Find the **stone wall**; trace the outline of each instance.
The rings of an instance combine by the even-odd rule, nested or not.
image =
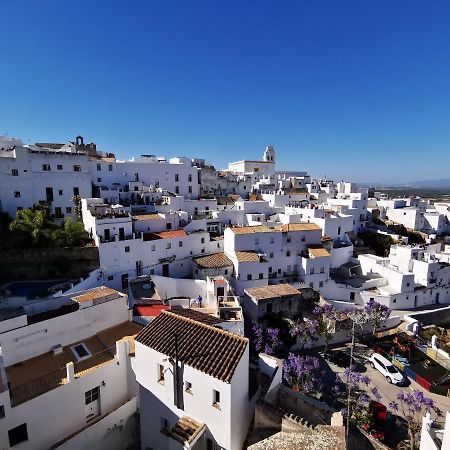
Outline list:
[[[0,252],[0,282],[5,282],[15,280],[32,280],[65,278],[74,279],[83,277],[89,272],[99,267],[99,256],[97,247],[81,247],[79,248],[48,248],[9,250]]]

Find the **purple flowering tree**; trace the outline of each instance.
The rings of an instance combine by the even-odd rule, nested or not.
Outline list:
[[[284,360],[283,367],[283,379],[292,389],[309,394],[319,391],[321,388],[321,382],[320,363],[318,357],[306,356],[297,356],[291,353],[290,353],[287,359]]]
[[[274,355],[279,353],[282,349],[283,345],[280,339],[280,330],[276,328],[270,328],[262,323],[254,322],[252,326],[253,340],[255,348],[258,353],[263,352],[270,355]]]
[[[376,387],[371,388],[368,392],[364,390],[370,386],[371,380],[366,376],[357,371],[353,371],[348,368],[343,372],[342,380],[347,386],[348,391],[347,406],[341,410],[342,414],[359,426],[365,425],[369,418],[369,410],[370,402],[373,400],[379,401],[381,396]],[[348,415],[348,411],[350,411],[350,415]]]
[[[433,420],[442,415],[442,413],[431,398],[426,397],[421,390],[414,390],[410,392],[400,392],[397,397],[399,402],[393,402],[389,403],[389,408],[394,411],[398,412],[400,410],[406,420],[406,425],[408,433],[408,445],[410,450],[417,450],[419,443],[419,438],[421,430],[422,419],[426,413],[430,413]]]
[[[375,335],[377,328],[381,328],[389,317],[392,311],[386,306],[379,303],[372,299],[364,305],[363,309],[364,313],[367,323],[370,323],[373,327],[373,335]]]
[[[318,328],[319,324],[317,320],[303,320],[303,319],[293,324],[290,332],[291,336],[295,337],[299,339],[303,345],[302,348],[310,348],[312,344],[312,341],[317,340]]]
[[[334,335],[334,325],[336,321],[341,320],[346,317],[330,304],[326,303],[317,307],[312,311],[317,320],[317,326],[316,333],[324,339],[325,345],[325,352],[326,352],[330,343],[333,339]]]

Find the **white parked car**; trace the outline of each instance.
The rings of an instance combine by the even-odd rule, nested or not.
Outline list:
[[[388,383],[398,384],[403,384],[405,380],[403,376],[393,364],[387,359],[381,355],[377,353],[373,353],[369,359],[370,363],[372,367],[377,369],[380,373],[384,375]]]

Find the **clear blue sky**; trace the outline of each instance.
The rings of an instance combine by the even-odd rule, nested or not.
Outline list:
[[[0,132],[29,141],[68,141],[78,134],[123,158],[142,153],[204,157],[221,169],[229,160],[259,158],[267,144],[275,145],[279,169],[309,170],[312,174],[362,181],[400,181],[450,177],[450,1],[422,1],[407,0],[363,1],[330,0],[258,1],[106,1],[16,0],[2,2],[0,9]]]

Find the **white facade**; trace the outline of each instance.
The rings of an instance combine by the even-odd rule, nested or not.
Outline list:
[[[79,303],[79,310],[23,325],[11,322],[0,334],[0,404],[4,409],[4,416],[1,420],[0,448],[40,449],[57,448],[82,448],[87,438],[90,446],[101,449],[120,448],[135,442],[135,427],[132,416],[136,413],[136,384],[131,365],[131,343],[125,336],[133,329],[135,335],[140,327],[128,322],[128,308],[126,296],[108,289],[95,291],[95,299],[87,300],[93,291],[82,292],[72,296],[72,303]],[[82,360],[75,359],[75,353],[71,353],[72,346],[81,342],[90,354]],[[105,422],[112,427],[122,424],[122,428],[114,433],[114,440]],[[63,304],[67,304],[67,299],[61,299]],[[34,315],[28,315],[29,322]],[[102,338],[105,344],[98,344]],[[107,422],[102,418],[108,415]]]

